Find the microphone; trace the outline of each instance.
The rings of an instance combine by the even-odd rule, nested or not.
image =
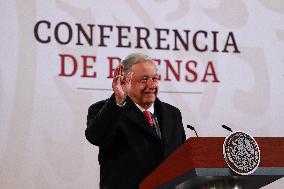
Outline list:
[[[188,128],[194,131],[197,137],[199,137],[194,127],[190,125],[187,125],[187,129]]]
[[[225,125],[222,125],[223,128],[231,132],[233,132],[231,128]]]

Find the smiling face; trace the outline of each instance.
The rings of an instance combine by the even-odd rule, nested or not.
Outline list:
[[[157,96],[158,92],[158,77],[157,70],[153,62],[147,61],[143,61],[132,65],[132,66],[130,71],[133,72],[130,89],[128,93],[129,97],[137,104],[146,109],[154,102]]]

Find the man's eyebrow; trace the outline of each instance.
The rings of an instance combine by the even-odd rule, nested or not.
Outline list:
[[[148,77],[157,77],[158,75],[159,74],[155,74],[151,76],[151,75],[150,75],[145,74],[140,76],[141,78]]]
[[[149,75],[141,75],[141,78],[149,77]]]

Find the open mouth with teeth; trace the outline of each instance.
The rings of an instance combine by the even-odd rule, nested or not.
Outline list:
[[[156,92],[156,90],[152,90],[150,91],[145,91],[142,93],[147,94],[155,94]]]
[[[147,91],[143,92],[143,96],[147,98],[151,98],[151,99],[156,97],[156,90],[152,91]]]

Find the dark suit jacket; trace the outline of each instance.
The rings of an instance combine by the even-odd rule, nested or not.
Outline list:
[[[165,158],[182,144],[185,140],[185,135],[180,111],[176,108],[157,99],[155,100],[154,107],[158,120],[162,135],[161,140],[150,126],[144,115],[128,96],[126,100],[126,104],[122,107],[116,106],[114,94],[109,99],[95,103],[88,109],[87,124],[87,128],[85,134],[88,141],[93,144],[99,146],[99,155],[98,159],[100,164],[100,189],[139,189],[139,183],[161,163]]]

